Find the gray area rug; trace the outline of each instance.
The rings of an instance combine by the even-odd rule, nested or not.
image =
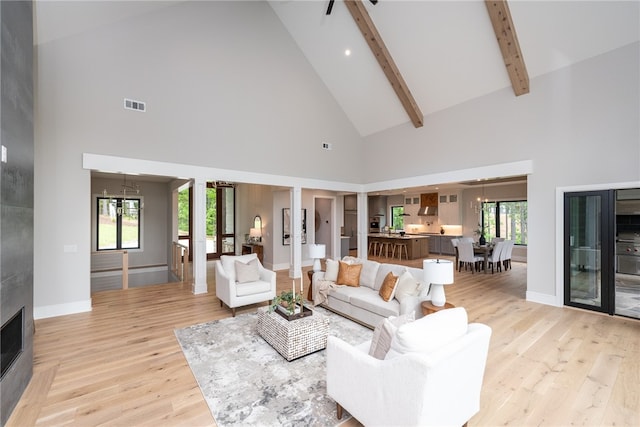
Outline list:
[[[326,394],[326,349],[288,362],[257,333],[257,313],[252,313],[178,329],[174,332],[216,422],[219,427],[256,425],[263,426],[330,426],[338,424],[335,402]],[[329,333],[355,345],[372,338],[372,331],[358,324],[317,306],[317,311],[330,318]],[[341,423],[351,416],[345,411]]]

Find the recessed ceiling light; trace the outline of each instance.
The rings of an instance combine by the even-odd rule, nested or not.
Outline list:
[[[345,49],[345,56],[350,56],[351,54],[351,50],[349,49]]]

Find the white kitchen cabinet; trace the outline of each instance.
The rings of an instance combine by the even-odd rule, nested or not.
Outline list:
[[[440,192],[440,198],[441,198],[438,209],[439,221],[441,225],[458,225],[462,223],[461,206],[462,208],[461,199],[461,192],[451,191],[449,192]],[[446,198],[446,202],[442,201]]]

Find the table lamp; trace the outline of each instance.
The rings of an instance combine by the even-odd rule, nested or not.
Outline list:
[[[322,270],[321,269],[320,259],[325,257],[325,244],[309,244],[309,256],[314,259],[313,268],[312,266],[314,272]]]
[[[257,242],[261,241],[261,230],[258,228],[250,228],[250,236],[253,241]]]
[[[443,307],[446,302],[444,287],[444,285],[452,284],[454,281],[453,262],[448,260],[432,259],[425,259],[423,262],[423,273],[425,282],[430,284],[432,286],[431,301],[434,306]]]

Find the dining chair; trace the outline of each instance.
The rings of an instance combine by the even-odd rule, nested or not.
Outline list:
[[[504,240],[506,239],[499,237],[494,237],[492,240],[491,244],[496,244],[498,242],[506,241]]]
[[[454,238],[452,239],[451,240],[452,246],[454,247],[455,257],[455,264],[454,264],[456,269],[459,268],[459,258],[458,247],[459,239],[455,238]]]
[[[502,271],[501,263],[502,259],[501,257],[504,250],[506,244],[505,241],[498,241],[494,246],[491,254],[488,259],[488,263],[491,267],[492,275],[494,272],[494,266],[498,271]]]
[[[505,240],[505,245],[503,248],[502,253],[500,258],[500,262],[503,264],[504,270],[511,269],[511,262],[512,250],[514,246],[515,242],[514,240]]]
[[[468,241],[459,241],[458,244],[459,258],[459,262],[458,271],[461,271],[463,264],[466,270],[467,265],[471,267],[472,274],[477,268],[477,264],[480,262],[484,262],[484,257],[474,255],[473,244]]]

